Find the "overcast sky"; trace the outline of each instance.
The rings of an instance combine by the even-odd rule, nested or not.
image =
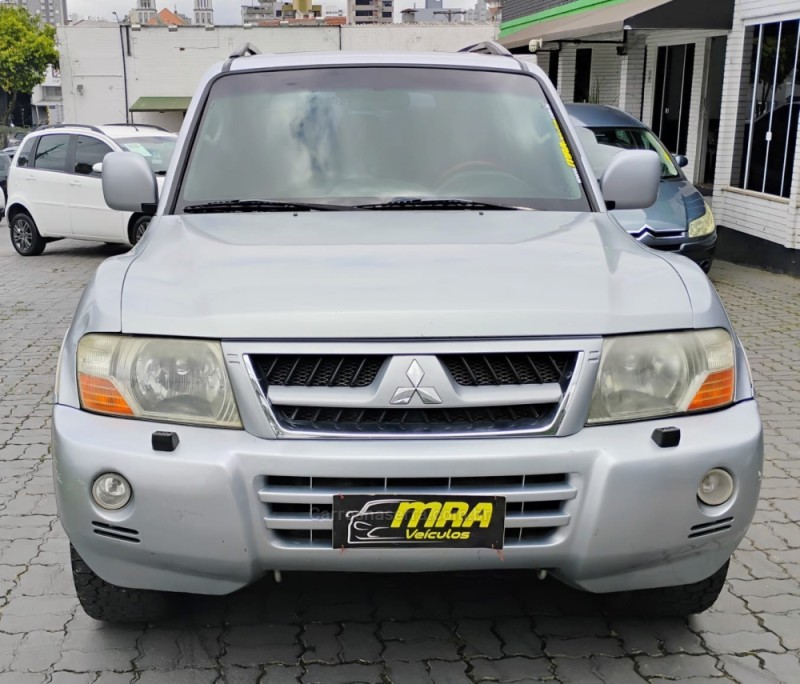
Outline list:
[[[121,19],[136,5],[135,0],[67,0],[68,14],[77,14],[82,18],[93,16],[114,20],[112,12],[116,11]],[[241,12],[240,8],[242,4],[257,4],[257,0],[213,0],[215,19],[215,24],[241,24]],[[173,10],[177,7],[177,11],[192,17],[193,0],[156,0],[156,6],[159,10],[165,7]],[[396,18],[398,11],[413,6],[424,7],[424,0],[395,0]],[[476,0],[445,0],[444,6],[450,8],[473,8]],[[346,5],[346,0],[318,0],[323,7],[330,6],[344,9]]]

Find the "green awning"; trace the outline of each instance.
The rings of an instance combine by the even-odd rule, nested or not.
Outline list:
[[[500,40],[505,46],[521,44],[533,38],[552,40],[575,38],[586,35],[621,30],[626,19],[666,4],[671,0],[572,0],[555,7],[525,16],[503,22],[500,28]]]
[[[191,97],[139,97],[130,107],[130,112],[148,112],[187,111],[191,101]]]

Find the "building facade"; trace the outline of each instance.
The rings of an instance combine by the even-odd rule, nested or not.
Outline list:
[[[131,12],[129,16],[130,22],[133,24],[146,25],[156,20],[157,12],[155,4],[155,0],[137,0],[137,5]]]
[[[800,5],[797,0],[630,0],[505,0],[499,40],[512,50],[534,58],[556,84],[564,101],[587,101],[618,106],[645,122],[658,134],[673,153],[686,155],[690,163],[684,170],[710,199],[719,229],[718,256],[800,275],[800,147],[797,143],[800,114]],[[529,51],[534,40],[535,56]]]
[[[393,0],[348,0],[348,24],[378,24],[393,23]]]
[[[273,20],[277,17],[276,12],[276,6],[280,4],[274,0],[259,0],[249,5],[241,5],[241,12],[242,22],[244,25],[253,24],[257,24],[262,21],[266,21]]]
[[[43,23],[54,25],[59,25],[67,23],[69,16],[67,13],[66,0],[0,0],[0,4],[7,4],[19,6],[26,8],[31,15],[39,17]]]
[[[214,24],[214,19],[213,4],[212,0],[194,0],[194,7],[193,16],[194,24],[206,26]]]
[[[50,124],[58,124],[63,122],[63,104],[60,71],[48,66],[44,82],[34,88],[31,94],[31,125]]]

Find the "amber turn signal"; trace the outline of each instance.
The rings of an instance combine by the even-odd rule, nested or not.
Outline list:
[[[86,410],[107,414],[129,416],[134,415],[131,408],[112,382],[108,380],[83,373],[79,373],[79,385],[81,405]]]
[[[730,368],[712,373],[705,380],[690,404],[687,410],[691,411],[715,408],[730,404],[733,400],[735,383],[734,380],[734,368]]]

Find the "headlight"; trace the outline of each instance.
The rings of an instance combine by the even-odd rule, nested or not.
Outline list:
[[[604,340],[598,376],[594,390],[588,424],[653,418],[725,406],[733,401],[735,381],[735,359],[733,342],[729,333],[723,329],[708,329],[697,331],[612,337]]]
[[[710,207],[706,203],[706,212],[700,217],[691,221],[688,227],[688,236],[692,238],[705,236],[713,233],[716,227],[713,215]]]
[[[82,408],[99,413],[158,421],[237,428],[241,428],[241,423],[225,367],[220,343],[210,341],[128,337],[116,335],[89,334],[79,341],[77,365],[79,394]]]

